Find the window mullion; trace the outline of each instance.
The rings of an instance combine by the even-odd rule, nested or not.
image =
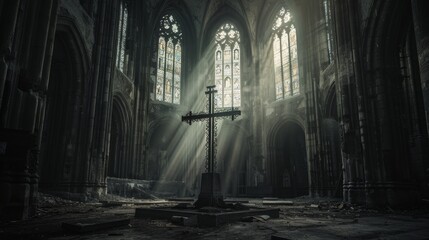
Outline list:
[[[124,3],[123,5],[122,12],[122,20],[121,33],[122,31],[121,40],[121,47],[120,49],[121,53],[120,66],[121,71],[124,72],[125,56],[125,45],[126,33],[126,29],[128,17],[127,18],[125,17],[126,11],[126,7]],[[123,54],[123,59],[122,57]]]
[[[282,84],[282,95],[284,100],[285,96],[285,88],[284,90],[285,85],[284,80],[285,82],[284,76],[284,72],[283,74],[284,69],[283,62],[283,54],[282,41],[282,37],[283,37],[281,33],[281,31],[279,35],[278,38],[279,36],[280,50],[280,64],[281,68]]]
[[[233,65],[234,59],[234,42],[230,48],[231,50],[231,60],[230,62],[231,66],[230,64],[231,68],[230,66],[231,74],[231,107],[235,106],[234,105],[234,93],[233,95],[234,87],[234,79],[233,81],[234,77],[234,63]]]
[[[294,95],[293,82],[293,77],[292,60],[291,55],[290,38],[290,29],[288,33],[287,31],[288,44],[289,54],[289,65],[290,81],[290,85],[289,83],[291,93],[290,96],[293,96]]]
[[[165,93],[166,87],[165,89],[166,81],[165,83],[166,78],[166,74],[167,60],[168,43],[169,40],[167,36],[165,39],[165,44],[164,57],[164,61],[163,78],[163,96],[162,100],[165,101]]]
[[[172,65],[173,63],[172,70],[172,85],[171,83],[172,89],[172,103],[174,103],[174,99],[175,95],[174,96],[175,86],[175,78],[174,80],[175,76],[175,56],[176,46],[174,43],[173,48],[173,53],[172,58],[173,56],[172,63],[173,61]]]
[[[224,55],[225,51],[225,47],[223,46],[221,46],[222,54],[222,66],[221,64],[222,72],[222,84],[221,88],[222,87],[221,91],[222,97],[222,107],[224,107],[225,98],[224,94],[225,82],[225,71],[224,73],[225,67],[224,69],[225,60]]]
[[[122,34],[123,16],[123,2],[121,2],[120,5],[120,13],[118,27],[119,27],[118,31],[119,31],[117,54],[118,54],[117,59],[117,66],[120,70],[121,51],[122,45]]]

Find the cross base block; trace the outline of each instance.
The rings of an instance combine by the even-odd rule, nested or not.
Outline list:
[[[220,177],[219,173],[203,173],[202,176],[201,186],[201,190],[198,199],[194,204],[195,208],[210,207],[225,207],[225,202],[224,202],[222,193],[221,188]]]

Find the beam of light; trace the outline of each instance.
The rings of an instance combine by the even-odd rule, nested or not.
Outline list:
[[[177,120],[173,123],[167,125],[162,131],[168,139],[164,142],[167,154],[168,164],[161,169],[162,171],[159,175],[159,180],[174,181],[183,181],[188,189],[192,191],[196,189],[199,184],[200,174],[205,170],[205,122],[195,123],[190,126]],[[182,95],[182,106],[179,114],[184,115],[189,111],[197,112],[206,111],[206,97],[204,93],[206,87],[209,82],[205,76],[211,71],[207,68],[208,59],[213,56],[210,53],[203,56],[189,76],[187,85],[185,91],[190,94]],[[200,69],[206,69],[204,72]],[[155,158],[155,161],[160,160]],[[161,136],[154,136],[155,138]],[[154,139],[150,139],[152,142]],[[162,189],[157,189],[161,191]]]
[[[180,181],[184,182],[187,192],[197,194],[199,190],[201,175],[205,170],[206,159],[206,135],[205,131],[206,125],[205,121],[194,123],[190,126],[177,120],[173,120],[164,126],[160,126],[162,134],[153,136],[149,143],[152,147],[152,141],[160,142],[156,138],[164,138],[161,142],[162,146],[166,151],[167,164],[163,166],[157,180],[166,181]],[[246,143],[243,143],[242,134],[238,134],[230,124],[224,124],[224,121],[232,121],[217,119],[218,127],[217,169],[221,174],[221,180],[224,191],[232,191],[238,180],[238,173],[243,161],[243,148]],[[210,85],[214,74],[214,67],[212,61],[214,51],[208,49],[198,63],[189,77],[188,81],[189,83],[185,90],[190,94],[182,95],[182,105],[180,114],[183,115],[190,111],[195,113],[200,112],[206,112],[207,100],[205,93],[206,86]],[[163,193],[162,186],[154,190]],[[155,151],[160,150],[155,147]],[[162,159],[153,159],[159,161]]]

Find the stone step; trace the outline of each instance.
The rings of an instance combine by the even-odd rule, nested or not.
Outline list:
[[[294,204],[293,201],[276,200],[263,200],[263,205],[292,205]]]

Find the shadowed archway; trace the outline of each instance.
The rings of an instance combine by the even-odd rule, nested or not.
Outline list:
[[[83,129],[83,111],[85,104],[83,99],[85,92],[85,86],[84,77],[86,72],[87,62],[82,42],[78,33],[73,24],[63,20],[64,24],[59,25],[55,36],[53,56],[47,95],[43,134],[41,150],[41,156],[39,172],[40,176],[40,188],[51,191],[62,191],[77,192],[81,190],[76,183],[84,174],[82,170],[83,165],[79,161],[82,152],[85,147],[82,143],[83,135],[80,129]]]
[[[110,143],[109,160],[108,167],[107,176],[111,177],[128,178],[133,178],[133,169],[130,148],[129,144],[130,140],[130,133],[129,133],[131,126],[130,120],[131,114],[126,102],[123,97],[119,94],[115,94],[113,98],[112,115],[111,130]]]
[[[274,142],[273,163],[272,181],[273,185],[273,195],[280,197],[295,197],[304,195],[308,195],[309,190],[307,158],[306,154],[305,133],[301,126],[296,123],[289,121],[287,121],[278,128],[273,137]]]

